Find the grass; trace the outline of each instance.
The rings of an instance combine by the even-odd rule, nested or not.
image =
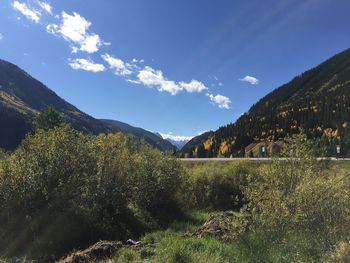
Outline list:
[[[278,233],[249,233],[242,238],[231,242],[223,242],[214,237],[185,237],[184,233],[197,229],[205,220],[210,214],[206,212],[194,212],[188,216],[187,220],[176,221],[167,229],[163,231],[158,231],[146,234],[141,240],[143,245],[139,250],[124,248],[117,253],[114,258],[103,262],[103,263],[122,262],[149,262],[192,263],[202,262],[204,263],[229,262],[236,263],[279,262],[322,262],[322,257],[326,249],[324,244],[311,234],[303,233],[293,233],[282,236]]]
[[[300,262],[331,262],[327,258],[333,247],[330,247],[326,240],[322,240],[317,234],[306,231],[300,232],[293,231],[288,233],[258,232],[249,231],[241,237],[230,242],[224,242],[214,237],[190,237],[184,236],[184,233],[198,229],[206,220],[211,213],[196,211],[191,213],[183,219],[175,221],[165,230],[148,233],[141,238],[143,246],[138,250],[124,248],[116,254],[114,258],[107,262],[177,262],[181,263],[210,262],[254,263],[263,262],[279,263]],[[188,169],[192,169],[200,167],[207,169],[225,168],[233,164],[221,162],[215,163],[214,162],[204,163],[183,163]],[[330,166],[330,172],[336,174],[346,174],[350,172],[350,162],[339,162],[332,162]]]
[[[336,161],[338,162],[333,162],[331,166],[331,171],[335,172],[333,173],[344,174],[350,174],[350,161]]]

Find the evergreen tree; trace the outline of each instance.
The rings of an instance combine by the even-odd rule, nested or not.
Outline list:
[[[62,125],[64,123],[63,119],[60,114],[60,113],[55,110],[52,106],[49,106],[49,107],[40,113],[39,114],[35,119],[34,122],[36,129],[49,130]]]

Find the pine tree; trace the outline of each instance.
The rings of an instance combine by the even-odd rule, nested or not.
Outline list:
[[[52,106],[49,106],[49,107],[40,113],[39,114],[35,119],[34,122],[36,129],[49,130],[62,125],[64,123],[63,119],[60,114],[60,113],[55,110]]]

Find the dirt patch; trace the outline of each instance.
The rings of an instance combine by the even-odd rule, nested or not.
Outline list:
[[[74,252],[65,258],[57,262],[60,263],[75,263],[90,262],[96,260],[107,258],[111,257],[114,254],[123,246],[121,242],[105,241],[99,241],[99,242],[82,251],[78,251]]]
[[[241,216],[237,216],[234,212],[222,212],[224,213],[219,213],[211,215],[205,223],[197,230],[193,232],[189,232],[185,233],[185,236],[192,237],[198,237],[200,238],[206,236],[214,236],[224,241],[228,241],[234,239],[245,232],[246,232],[248,223],[247,219]]]

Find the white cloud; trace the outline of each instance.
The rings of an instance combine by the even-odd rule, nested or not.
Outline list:
[[[159,91],[163,92],[164,91],[170,93],[171,95],[175,95],[179,92],[184,90],[190,93],[195,92],[201,92],[208,89],[202,82],[195,80],[190,81],[192,82],[187,83],[182,81],[177,83],[177,82],[167,79],[163,74],[162,70],[156,70],[148,66],[147,65],[144,69],[140,70],[137,76],[138,80],[132,83],[137,83],[143,84],[150,87],[156,87]]]
[[[104,65],[95,63],[91,60],[83,59],[73,59],[69,64],[72,68],[77,70],[79,69],[92,72],[100,72],[105,70],[105,69]]]
[[[108,54],[105,54],[101,56],[109,65],[110,69],[114,70],[115,74],[119,76],[127,76],[132,74],[132,67],[130,64],[126,63],[120,59],[118,58],[113,57]]]
[[[191,140],[194,136],[184,136],[174,135],[171,133],[159,133],[162,137],[164,139],[170,139],[174,141],[187,141]]]
[[[139,81],[143,84],[147,86],[153,87],[157,87],[158,90],[162,92],[163,91],[168,92],[172,95],[176,95],[178,92],[182,90],[182,86],[181,88],[176,82],[168,80],[164,77],[162,71],[158,70],[154,70],[154,69],[148,66],[147,65],[144,69],[140,70],[137,76]]]
[[[48,13],[52,15],[52,6],[48,3],[44,1],[41,1],[37,0],[38,5],[44,10]]]
[[[34,9],[27,6],[27,4],[23,3],[18,2],[20,1],[15,1],[12,3],[12,7],[23,14],[25,16],[29,19],[35,22],[36,23],[38,23],[40,20],[41,13],[38,11]]]
[[[51,24],[47,25],[46,29],[49,33],[60,36],[73,44],[72,48],[72,52],[75,53],[79,51],[83,51],[89,53],[93,53],[97,52],[102,45],[107,44],[107,45],[110,43],[103,43],[103,42],[98,34],[88,32],[91,23],[83,17],[78,14],[74,12],[72,16],[63,11],[61,15],[62,20],[60,25],[55,24]]]
[[[207,93],[207,94],[205,95],[209,97],[211,102],[217,105],[219,108],[224,109],[230,109],[231,100],[228,97],[218,94],[215,96],[212,94]]]
[[[99,35],[95,34],[91,35],[87,35],[85,39],[81,43],[80,50],[83,51],[90,53],[93,53],[98,51],[100,46],[102,45],[101,42]]]
[[[46,31],[51,34],[55,34],[57,33],[59,28],[58,25],[54,24],[50,24],[46,26]]]
[[[0,39],[1,41],[4,37],[0,32]]]
[[[259,80],[257,78],[250,76],[246,76],[243,78],[238,80],[245,82],[247,82],[253,85],[255,85],[259,84]]]
[[[195,92],[199,92],[199,93],[205,90],[207,90],[207,88],[203,83],[196,80],[192,80],[192,81],[188,83],[184,82],[181,82],[179,83],[180,87],[184,89],[185,90],[190,93]]]
[[[141,84],[141,82],[137,80],[129,79],[125,80],[130,83],[137,84]]]
[[[219,86],[223,86],[223,83],[221,82],[218,83]]]

